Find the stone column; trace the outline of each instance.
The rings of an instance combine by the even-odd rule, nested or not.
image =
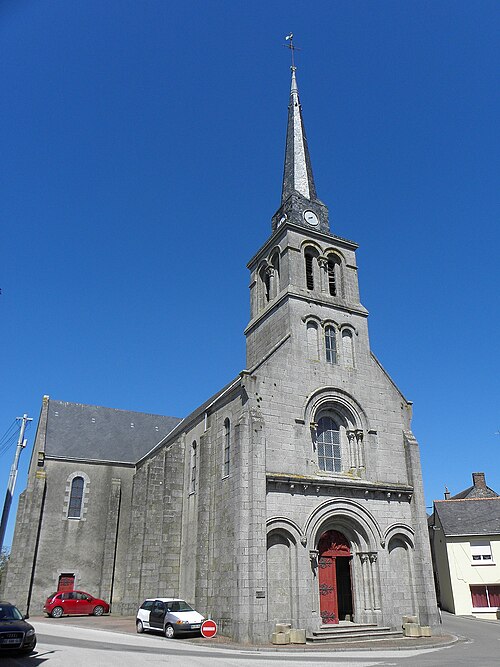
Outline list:
[[[356,468],[357,466],[356,446],[355,437],[355,431],[351,430],[347,430],[346,432],[348,439],[349,461],[349,468]]]
[[[365,614],[371,610],[371,601],[369,576],[368,567],[368,554],[364,553],[359,554],[360,558],[363,589],[363,594],[364,608]]]
[[[358,468],[365,468],[364,458],[363,443],[363,431],[358,428],[355,432]]]
[[[378,566],[378,557],[377,553],[371,553],[369,557],[371,568],[371,584],[373,603],[373,609],[376,611],[380,611],[381,607],[380,602],[380,586]]]
[[[327,273],[328,261],[326,257],[320,256],[317,261],[318,261],[318,265],[320,269],[320,288],[322,293],[327,292],[328,282],[328,275]]]

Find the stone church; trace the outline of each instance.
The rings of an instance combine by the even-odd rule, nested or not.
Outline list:
[[[20,499],[11,558],[3,596],[36,615],[48,594],[64,586],[83,589],[110,601],[113,613],[131,615],[146,597],[180,596],[219,622],[219,631],[241,642],[267,642],[276,622],[287,622],[311,632],[343,620],[400,628],[403,614],[418,615],[421,624],[436,626],[437,613],[424,504],[419,448],[410,426],[412,408],[370,349],[366,310],[359,301],[356,243],[332,234],[327,206],[316,195],[294,67],[292,72],[281,205],[272,218],[271,234],[250,261],[250,320],[245,331],[247,350],[246,366],[233,381],[184,419],[180,419],[63,402],[44,397],[26,488]]]

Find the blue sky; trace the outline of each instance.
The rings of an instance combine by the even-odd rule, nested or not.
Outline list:
[[[453,494],[470,485],[472,471],[485,471],[488,484],[500,492],[499,338],[498,201],[498,3],[450,1],[243,1],[89,0],[85,2],[5,0],[0,4],[0,58],[3,79],[0,106],[1,161],[0,352],[1,386],[0,435],[25,411],[35,420],[27,434],[31,449],[43,394],[55,399],[184,417],[245,367],[244,329],[249,317],[247,261],[269,236],[271,216],[279,206],[289,85],[289,53],[281,46],[290,30],[296,34],[298,81],[318,194],[329,207],[333,233],[359,242],[358,259],[362,303],[368,308],[372,349],[414,407],[413,429],[420,443],[427,505],[442,496],[445,483]],[[12,445],[0,457],[0,492],[3,498],[14,450]],[[24,489],[30,451],[24,451],[17,491]],[[5,541],[11,544],[14,510]]]

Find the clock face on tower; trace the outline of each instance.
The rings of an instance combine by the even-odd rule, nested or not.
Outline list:
[[[309,226],[315,227],[319,225],[319,221],[317,216],[314,212],[310,210],[306,210],[303,214],[304,219]]]

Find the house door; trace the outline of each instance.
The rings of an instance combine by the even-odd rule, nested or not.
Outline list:
[[[319,578],[320,612],[323,624],[337,624],[347,616],[352,617],[352,601],[350,567],[351,554],[349,544],[344,535],[333,529],[322,534],[319,543],[319,557],[318,564]]]
[[[64,573],[59,576],[58,587],[58,592],[63,591],[70,591],[74,590],[75,577],[73,573]]]

